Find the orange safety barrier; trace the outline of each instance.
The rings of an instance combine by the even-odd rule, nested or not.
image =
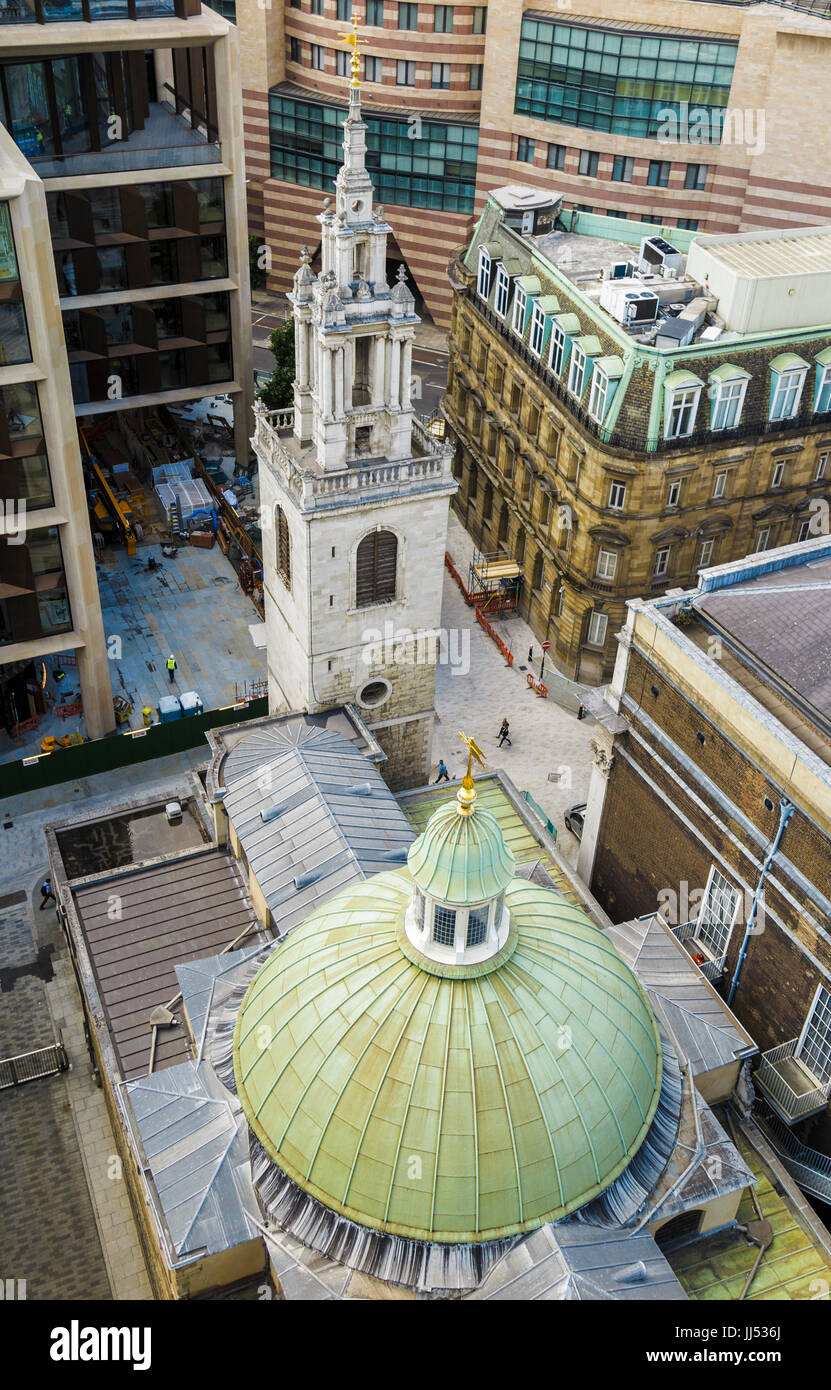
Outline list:
[[[58,666],[77,666],[77,656],[73,653],[67,653],[65,654],[58,654],[54,659]]]
[[[514,657],[513,654],[499,635],[484,616],[480,607],[477,606],[475,610],[476,620],[491,639],[503,655],[508,666],[513,666]]]
[[[534,677],[533,673],[529,672],[526,676],[526,682],[528,687],[534,689],[540,697],[547,698],[548,692],[548,688],[544,683],[540,682]]]
[[[67,718],[71,716],[81,714],[83,709],[82,702],[79,700],[70,704],[62,705],[56,705],[54,711],[57,716],[63,719]]]
[[[12,727],[12,737],[17,738],[23,733],[33,730],[39,726],[40,720],[38,716],[33,717],[20,721]]]
[[[445,552],[445,565],[454,580],[459,588],[465,601],[468,606],[477,606],[484,599],[485,595],[479,592],[469,592],[466,587],[459,573],[456,569],[448,552]]]

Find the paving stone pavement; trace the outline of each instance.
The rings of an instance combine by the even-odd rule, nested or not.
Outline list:
[[[487,767],[505,770],[520,791],[528,790],[557,827],[558,845],[568,863],[575,864],[579,847],[576,838],[565,827],[563,815],[571,806],[587,799],[592,757],[593,721],[590,716],[581,721],[550,698],[542,700],[526,683],[525,672],[518,669],[534,646],[536,675],[542,650],[527,624],[519,616],[493,624],[515,653],[515,667],[508,667],[500,651],[475,620],[473,609],[468,607],[449,571],[445,576],[441,627],[448,631],[447,654],[463,657],[457,666],[446,660],[437,667],[436,700],[437,721],[433,739],[434,778],[439,757],[445,757],[451,776],[462,776],[467,757],[457,731],[473,734],[487,756]],[[473,548],[471,539],[451,512],[447,548],[464,580]],[[510,721],[512,744],[498,748],[497,732],[504,716]],[[469,671],[465,671],[465,653],[469,655]],[[557,783],[548,779],[552,772],[558,777]]]

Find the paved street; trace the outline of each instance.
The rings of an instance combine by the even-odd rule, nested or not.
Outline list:
[[[443,755],[452,777],[463,773],[466,757],[457,730],[474,735],[488,757],[488,766],[504,769],[520,791],[529,791],[558,828],[558,845],[569,863],[575,863],[579,844],[563,823],[563,813],[571,806],[586,799],[592,755],[593,719],[579,720],[551,698],[541,699],[526,683],[527,652],[532,645],[535,652],[535,674],[539,672],[540,646],[525,622],[517,616],[493,624],[515,653],[515,667],[508,667],[497,647],[478,624],[449,573],[445,577],[442,625],[449,635],[447,645],[451,655],[469,653],[470,669],[466,675],[448,662],[438,666],[436,697],[437,722],[433,743],[434,766]],[[473,548],[468,535],[451,512],[447,548],[464,580]],[[503,717],[509,718],[512,746],[497,747],[497,733]]]

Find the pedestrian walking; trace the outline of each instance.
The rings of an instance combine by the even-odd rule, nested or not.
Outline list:
[[[577,716],[577,720],[582,721],[585,717],[586,712],[584,706],[581,701],[578,708]]]
[[[174,682],[177,665],[173,654],[171,653],[168,658],[166,664],[169,676],[170,683]]]
[[[443,781],[449,782],[449,775],[447,767],[443,759],[440,759],[438,766],[438,774],[435,785]]]
[[[39,906],[41,910],[45,907],[50,897],[55,904],[56,900],[52,885],[51,877],[48,877],[43,880],[41,887],[42,900]]]
[[[501,748],[505,742],[510,746],[512,746],[512,741],[509,736],[509,724],[507,718],[503,718],[499,731],[498,737],[499,741],[497,745]]]

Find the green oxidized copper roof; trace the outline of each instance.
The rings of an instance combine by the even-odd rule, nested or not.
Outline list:
[[[462,1242],[496,1238],[537,1227],[585,1204],[618,1176],[644,1140],[659,1100],[661,1056],[656,1020],[636,978],[584,912],[551,891],[515,878],[506,891],[512,931],[499,956],[476,967],[445,966],[425,959],[403,937],[403,916],[412,893],[412,877],[402,868],[347,887],[326,901],[275,950],[253,981],[239,1011],[234,1040],[234,1062],[238,1091],[248,1121],[278,1166],[314,1198],[360,1224],[421,1240]]]
[[[424,831],[410,848],[407,859],[409,871],[419,888],[445,903],[458,907],[481,902],[502,893],[516,874],[516,862],[505,842],[496,815],[477,804],[470,815],[460,815],[456,800],[443,802],[431,817]]]

